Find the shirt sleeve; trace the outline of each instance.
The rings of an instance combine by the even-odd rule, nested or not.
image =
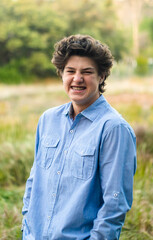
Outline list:
[[[35,169],[35,160],[31,169],[29,178],[27,179],[25,191],[23,198],[23,202],[22,215],[24,215],[23,221],[25,217],[25,216],[28,211],[30,199],[32,187],[34,175]],[[35,149],[35,157],[36,159],[37,149],[38,151],[39,139],[39,125],[38,123],[36,134]]]
[[[124,223],[126,212],[130,209],[132,205],[133,195],[133,176],[136,170],[136,141],[135,136],[131,129],[124,124],[120,124],[120,125],[113,127],[113,129],[106,134],[102,142],[100,150],[99,168],[100,178],[102,193],[102,205],[98,212],[97,217],[94,221],[93,228],[90,235],[90,240],[115,240],[119,239],[121,229]]]

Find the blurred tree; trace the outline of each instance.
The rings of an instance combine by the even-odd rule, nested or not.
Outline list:
[[[23,75],[28,73],[31,74],[35,74],[41,76],[45,76],[50,74],[54,74],[56,72],[50,66],[50,59],[51,55],[49,52],[53,51],[53,45],[57,40],[59,36],[62,37],[66,27],[65,23],[59,20],[58,14],[55,13],[51,8],[51,4],[47,2],[40,6],[34,1],[24,0],[15,2],[7,0],[2,0],[0,4],[0,28],[1,32],[0,39],[0,45],[1,51],[0,62],[1,66],[6,65],[11,66],[18,68],[18,71],[21,71]],[[28,67],[30,63],[33,67]],[[48,64],[45,63],[48,61]]]
[[[146,49],[150,43],[147,34],[147,30],[146,32],[144,28],[142,32],[141,23],[141,22],[145,20],[145,19],[152,18],[153,14],[153,0],[114,0],[114,4],[116,5],[116,10],[117,14],[120,19],[124,24],[124,27],[131,29],[131,43],[129,44],[131,55],[135,60],[138,56],[138,55],[142,53],[142,48]]]
[[[138,58],[137,56],[136,62],[137,60],[137,65],[135,69],[136,74],[137,74],[141,76],[145,75],[148,71],[148,63],[147,58],[146,58],[143,56],[139,56]]]
[[[142,38],[140,40],[140,45],[141,55],[142,55],[147,58],[152,62],[151,57],[153,60],[153,17],[147,16],[149,17],[144,18],[141,23],[140,25],[140,29]]]
[[[58,0],[60,1],[55,1],[53,5],[56,11],[60,14],[61,18],[65,20],[68,24],[66,35],[75,34],[79,33],[82,34],[88,34],[92,36],[109,45],[117,61],[122,59],[124,52],[127,52],[127,46],[128,38],[125,34],[121,27],[122,24],[118,20],[113,2],[113,0],[105,0],[103,1],[99,0],[95,1],[91,0],[82,0],[84,1],[78,0],[77,2],[73,0]]]
[[[88,34],[107,44],[110,48],[117,61],[121,60],[125,54],[128,54],[128,44],[130,37],[130,35],[119,20],[116,14],[116,10],[114,6],[114,0],[76,0],[6,0],[0,0],[0,52],[1,50],[0,59],[0,82],[5,78],[8,79],[7,75],[10,76],[19,76],[19,79],[26,76],[35,75],[41,77],[53,76],[55,73],[54,67],[49,63],[54,49],[55,42],[64,37],[73,34]],[[148,25],[148,30],[149,28],[153,25]],[[127,1],[135,1],[133,0],[124,0]]]
[[[133,51],[134,57],[137,57],[139,54],[139,27],[141,14],[143,3],[144,5],[144,0],[129,0],[131,5],[132,15],[132,22],[133,38]]]

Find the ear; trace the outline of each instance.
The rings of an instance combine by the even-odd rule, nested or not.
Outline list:
[[[105,81],[105,77],[104,73],[101,77],[100,75],[100,81],[99,82],[100,84],[103,83],[104,79]]]

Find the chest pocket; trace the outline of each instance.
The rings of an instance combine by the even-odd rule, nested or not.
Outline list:
[[[56,138],[52,138],[49,136],[45,136],[42,140],[40,144],[36,161],[39,166],[45,169],[48,169],[51,165],[54,158],[55,153],[59,142],[60,141],[59,138],[55,137]]]
[[[79,178],[85,180],[89,179],[92,175],[93,171],[95,156],[95,148],[91,147],[83,146],[81,144],[81,148],[80,146],[78,147],[76,146],[72,157],[71,168],[71,172],[74,177]]]

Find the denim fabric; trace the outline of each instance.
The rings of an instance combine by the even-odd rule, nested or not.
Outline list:
[[[71,102],[64,105],[47,110],[40,118],[37,129],[36,137],[35,160],[29,177],[26,184],[26,188],[23,201],[24,205],[22,211],[24,216],[23,223],[23,239],[26,240],[56,240],[81,240],[85,239],[96,240],[112,240],[119,239],[121,229],[124,223],[126,212],[131,208],[133,195],[133,176],[136,170],[136,141],[134,133],[132,129],[129,125],[107,102],[103,96],[100,96],[94,103],[76,116],[75,121],[70,116]]]

